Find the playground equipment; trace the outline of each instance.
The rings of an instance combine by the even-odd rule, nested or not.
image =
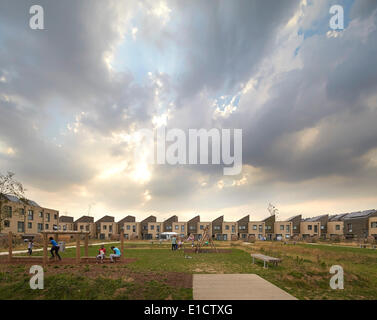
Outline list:
[[[202,247],[209,244],[213,250],[215,250],[216,254],[218,252],[216,247],[209,234],[209,225],[208,225],[204,228],[203,233],[201,238],[198,242],[196,246],[195,253],[199,253]]]
[[[52,235],[57,243],[59,235],[75,235],[76,241],[76,257],[75,261],[78,265],[81,261],[81,259],[86,259],[90,258],[88,255],[89,232],[85,231],[81,232],[82,231],[44,231],[40,232],[43,237],[43,264],[46,265],[48,261],[48,237]],[[8,235],[9,249],[8,258],[8,262],[11,263],[17,257],[13,257],[13,235],[10,231]],[[120,238],[121,249],[120,247],[121,254],[120,261],[123,261],[124,257],[124,232],[122,229],[121,233]],[[84,256],[80,257],[81,252],[80,241],[80,236],[85,235],[84,244]],[[28,257],[22,256],[22,259],[40,259],[40,257]],[[91,257],[94,259],[96,257]]]

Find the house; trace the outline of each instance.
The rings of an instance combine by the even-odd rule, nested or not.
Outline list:
[[[14,196],[5,195],[1,195],[3,203],[2,209],[2,222],[0,228],[0,233],[6,233],[10,232],[24,236],[34,236],[40,232],[46,230],[57,230],[59,222],[59,211],[42,207],[32,200],[21,200]]]
[[[178,222],[178,216],[174,215],[164,221],[163,224],[163,232],[173,232],[173,222]]]
[[[196,216],[187,222],[188,234],[189,235],[193,235],[196,240],[198,236],[198,224],[200,221],[200,216],[198,215]]]
[[[243,240],[247,240],[249,232],[248,225],[249,227],[250,216],[248,215],[237,221],[238,231],[238,238]]]
[[[160,239],[160,235],[163,231],[163,222],[148,222],[147,227],[147,235],[145,239],[151,240],[155,240]],[[172,231],[167,231],[170,232]]]
[[[275,217],[276,219],[275,215],[271,215],[263,220],[265,228],[265,236],[267,240],[273,240],[274,236],[274,231]]]
[[[220,237],[218,233],[217,240],[229,241],[232,240],[238,240],[238,235],[237,231],[238,227],[237,222],[224,222],[223,220],[222,227],[222,234]]]
[[[296,215],[292,217],[287,220],[288,222],[292,222],[292,236],[295,237],[295,236],[299,237],[301,232],[300,230],[300,226],[302,219],[302,215],[300,214],[301,215]]]
[[[214,238],[218,240],[223,240],[222,237],[223,231],[222,233],[222,228],[224,220],[224,218],[225,217],[221,216],[214,220],[213,220],[211,224],[212,228],[212,238]]]
[[[74,230],[77,231],[84,231],[89,232],[89,237],[92,238],[96,238],[97,234],[96,233],[96,229],[93,217],[87,216],[86,217],[85,215],[81,217],[74,222]]]
[[[141,239],[140,224],[139,222],[136,222],[136,218],[133,216],[129,215],[117,222],[117,231],[120,235],[121,231],[124,231],[124,237],[126,240],[137,239]]]
[[[173,232],[177,233],[179,237],[183,238],[187,238],[188,232],[187,227],[188,223],[186,222],[181,222],[177,221],[179,222],[173,222],[172,225],[172,232]]]
[[[155,216],[151,215],[140,222],[140,225],[141,239],[151,239],[152,235],[149,235],[148,224],[151,223],[156,222],[156,220],[157,220]]]
[[[96,230],[96,234],[98,239],[111,239],[112,235],[117,234],[117,226],[114,220],[114,217],[107,215],[100,219],[95,222]]]
[[[248,224],[248,238],[252,238],[256,240],[263,240],[265,237],[265,222],[259,221],[249,221]]]
[[[369,217],[369,236],[374,237],[376,241],[377,239],[377,217],[375,216],[371,216],[373,217]]]
[[[344,234],[344,224],[343,217],[347,215],[346,213],[342,213],[344,214],[331,215],[328,220],[327,227],[327,238],[342,237]]]
[[[369,234],[369,219],[377,216],[377,211],[373,209],[372,210],[368,210],[356,212],[349,213],[345,215],[342,219],[344,223],[344,234],[346,239],[357,239],[366,238]]]
[[[290,221],[275,221],[274,225],[275,239],[276,240],[289,240],[293,235],[293,223]]]
[[[316,218],[306,218],[308,219],[304,219],[300,224],[300,226],[301,236],[304,238],[315,237],[319,237],[320,235],[320,231],[321,223],[320,221],[316,221]]]
[[[64,215],[59,217],[59,228],[57,228],[61,231],[73,231],[74,229],[74,218],[70,216],[64,216]]]
[[[208,225],[208,233],[209,237],[212,237],[212,223],[210,222],[197,222],[197,233],[195,237],[195,240],[198,240],[202,238],[205,229]]]

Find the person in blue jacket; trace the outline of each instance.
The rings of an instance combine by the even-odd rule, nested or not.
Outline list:
[[[56,254],[56,256],[57,256],[60,261],[61,259],[61,258],[59,254],[59,250],[60,248],[58,244],[53,238],[54,237],[50,237],[49,239],[52,246],[52,247],[50,251],[52,256],[51,259],[54,259]],[[55,256],[54,254],[55,252]]]

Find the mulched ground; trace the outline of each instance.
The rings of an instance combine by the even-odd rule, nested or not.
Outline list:
[[[192,288],[193,284],[193,278],[192,274],[177,272],[137,272],[129,270],[121,263],[87,264],[83,263],[78,265],[74,263],[68,264],[68,258],[64,258],[64,263],[52,263],[45,267],[44,270],[45,275],[68,274],[76,276],[82,276],[94,279],[100,277],[112,279],[121,279],[127,282],[132,282],[140,284],[144,284],[150,281],[156,281],[164,283],[172,287]],[[13,272],[15,266],[19,266],[22,265],[27,266],[31,264],[30,260],[26,263],[9,264],[4,261],[0,262],[0,272]],[[29,275],[29,268],[25,267],[24,273]]]

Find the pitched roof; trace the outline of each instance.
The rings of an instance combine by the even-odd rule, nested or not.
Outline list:
[[[300,217],[300,219],[302,215],[300,214],[298,215],[293,216],[286,220],[288,222],[290,222],[295,219]]]
[[[107,222],[114,222],[114,217],[107,215],[105,215],[105,216],[96,221],[96,223]]]
[[[117,222],[118,224],[122,224],[126,222],[135,222],[136,220],[134,216],[129,215]]]
[[[73,223],[74,219],[73,217],[67,216],[60,216],[59,218],[59,222]]]
[[[368,210],[355,212],[349,213],[345,215],[342,219],[349,219],[364,218],[368,217],[372,214],[377,212],[375,209],[371,209],[373,210]]]
[[[309,222],[318,222],[323,218],[329,215],[327,214],[323,214],[325,215],[322,215],[310,218],[305,219],[302,221]]]
[[[240,223],[243,223],[251,221],[250,220],[250,216],[248,215],[244,217],[237,221]]]
[[[3,196],[9,201],[16,203],[22,203],[22,201],[17,197],[16,196],[3,194],[2,196]],[[27,199],[23,199],[26,203],[32,206],[39,207],[40,207],[35,201]]]
[[[94,218],[89,216],[85,216],[85,215],[81,217],[74,222],[77,223],[92,223],[94,222]]]

